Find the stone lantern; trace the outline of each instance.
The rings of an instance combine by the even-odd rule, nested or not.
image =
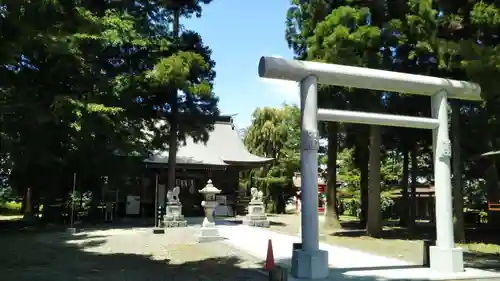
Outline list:
[[[215,196],[222,191],[218,189],[213,185],[211,180],[209,179],[206,186],[202,189],[198,191],[204,195],[204,201],[202,201],[201,205],[204,209],[205,213],[205,217],[202,224],[201,231],[198,241],[201,242],[206,242],[213,241],[221,239],[219,232],[215,224],[214,215],[214,210],[218,204],[216,200]]]

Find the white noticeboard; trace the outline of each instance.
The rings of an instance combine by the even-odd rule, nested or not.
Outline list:
[[[227,196],[223,195],[216,195],[216,202],[220,205],[226,205],[227,200]]]
[[[158,187],[158,200],[156,208],[158,208],[158,206],[163,206],[165,205],[166,187],[164,184],[159,184]]]
[[[129,215],[139,215],[140,213],[140,196],[134,196],[128,195],[130,196],[127,196],[126,214]]]
[[[216,200],[218,204],[216,208],[215,209],[215,216],[225,217],[226,216],[231,216],[233,215],[233,211],[231,206],[227,206],[227,196],[223,195],[216,195]]]

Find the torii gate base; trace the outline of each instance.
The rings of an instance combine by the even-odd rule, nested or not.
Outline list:
[[[451,150],[448,132],[448,116],[447,97],[459,99],[480,100],[480,88],[477,84],[447,79],[331,64],[288,60],[280,58],[262,57],[259,63],[259,77],[287,80],[300,82],[301,118],[301,178],[302,188],[301,196],[302,206],[301,219],[302,249],[293,249],[292,262],[292,275],[298,278],[311,279],[322,279],[329,276],[328,253],[319,249],[319,235],[317,185],[317,163],[318,139],[317,121],[328,121],[432,129],[433,131],[435,193],[436,203],[436,220],[437,244],[430,248],[430,259],[431,269],[444,272],[460,272],[464,270],[462,249],[455,247],[453,231],[453,221],[450,166]],[[432,112],[433,118],[426,118],[335,110],[317,109],[317,82],[322,84],[425,95],[431,96]]]

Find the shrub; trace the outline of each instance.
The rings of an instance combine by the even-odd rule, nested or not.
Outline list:
[[[360,208],[361,207],[360,200],[357,198],[349,198],[347,199],[343,199],[342,201],[344,212],[345,215],[354,216],[358,217]]]
[[[349,198],[341,200],[343,205],[344,213],[346,215],[359,217],[361,210],[361,203],[359,198],[353,197],[354,198]],[[392,208],[395,203],[393,199],[388,195],[382,192],[381,199],[381,210],[383,218],[390,218],[391,216]]]
[[[0,203],[0,213],[3,214],[19,214],[21,213],[21,209],[22,203],[20,202],[11,201],[7,201],[7,202]]]

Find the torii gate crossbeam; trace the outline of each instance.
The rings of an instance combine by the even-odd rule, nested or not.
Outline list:
[[[463,271],[463,249],[455,247],[454,241],[450,163],[451,147],[449,138],[447,98],[466,100],[480,100],[481,87],[474,83],[427,76],[417,75],[350,66],[301,61],[272,57],[261,57],[259,64],[259,77],[300,82],[301,132],[301,156],[302,208],[301,217],[302,249],[293,250],[292,263],[292,274],[297,278],[316,279],[326,278],[329,274],[328,263],[328,253],[319,249],[319,233],[317,191],[317,155],[319,139],[317,125],[318,120],[416,128],[432,129],[433,133],[436,218],[437,244],[430,249],[430,258],[431,268],[439,271],[456,272]],[[427,118],[337,110],[317,109],[317,87],[318,83],[330,85],[423,95],[431,96],[432,118]]]

